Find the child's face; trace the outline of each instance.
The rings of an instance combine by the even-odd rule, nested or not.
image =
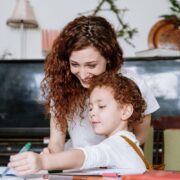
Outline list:
[[[92,92],[90,96],[90,120],[92,124],[94,130],[96,134],[98,134],[108,136],[112,135],[118,131],[120,130],[127,129],[127,121],[122,121],[122,116],[123,110],[122,106],[120,106],[114,98],[112,93],[112,89],[109,87],[96,87]]]

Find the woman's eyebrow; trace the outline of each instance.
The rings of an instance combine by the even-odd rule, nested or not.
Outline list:
[[[90,60],[85,63],[97,63],[97,60]],[[68,59],[72,62],[74,62],[79,63],[75,60],[71,59]]]
[[[78,62],[71,59],[69,60],[74,63],[78,63]]]
[[[93,64],[98,62],[94,60],[92,61],[86,62],[86,64]]]

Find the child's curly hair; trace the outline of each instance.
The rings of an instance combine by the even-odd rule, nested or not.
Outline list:
[[[105,72],[104,74],[92,78],[91,85],[89,89],[89,94],[97,87],[108,87],[112,88],[114,97],[117,102],[121,105],[128,104],[132,104],[133,108],[133,112],[131,116],[128,120],[128,124],[130,125],[134,124],[138,124],[142,122],[142,118],[144,117],[144,114],[143,114],[146,108],[146,104],[144,99],[143,98],[139,89],[135,83],[127,77],[123,76],[120,74]]]

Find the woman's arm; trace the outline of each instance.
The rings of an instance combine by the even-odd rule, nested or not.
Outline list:
[[[66,135],[65,133],[61,132],[61,130],[57,128],[56,123],[57,125],[57,123],[56,119],[52,116],[50,122],[50,141],[48,147],[49,152],[51,153],[55,153],[60,152],[64,150],[64,146]],[[48,149],[44,150],[44,151],[48,151],[46,150]]]
[[[146,115],[143,119],[143,122],[138,125],[133,127],[134,134],[135,134],[140,143],[140,145],[144,144],[148,136],[148,134],[151,122],[151,114],[148,114],[150,115]]]

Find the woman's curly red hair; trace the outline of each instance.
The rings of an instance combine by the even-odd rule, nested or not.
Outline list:
[[[116,101],[122,106],[126,104],[131,104],[133,107],[133,112],[131,116],[128,120],[128,124],[130,125],[134,125],[139,124],[144,116],[144,112],[146,108],[146,103],[142,96],[140,91],[136,84],[133,81],[126,77],[121,75],[121,74],[105,72],[101,75],[96,77],[93,77],[92,80],[91,85],[89,89],[89,93],[90,93],[97,87],[108,87],[112,89],[113,95]]]
[[[70,71],[69,58],[72,52],[72,51],[76,51],[81,50],[89,46],[95,47],[100,53],[107,61],[106,71],[117,71],[121,66],[123,64],[122,51],[117,41],[116,35],[114,30],[110,24],[103,17],[93,16],[82,16],[75,19],[66,26],[62,31],[57,38],[54,43],[51,51],[46,58],[44,68],[45,76],[41,84],[44,96],[47,101],[46,106],[46,112],[52,111],[54,115],[61,130],[65,133],[67,126],[67,121],[72,119],[74,114],[79,107],[83,113],[85,106],[85,102],[87,95],[87,89],[83,88],[79,81]]]

